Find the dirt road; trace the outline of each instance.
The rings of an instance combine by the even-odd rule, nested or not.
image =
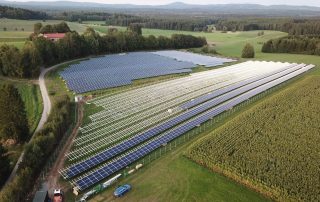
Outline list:
[[[49,193],[52,193],[53,189],[59,188],[65,190],[58,182],[59,176],[60,178],[59,170],[63,168],[65,160],[67,158],[65,154],[70,150],[73,144],[72,143],[76,136],[81,125],[83,118],[83,116],[84,102],[79,102],[78,105],[77,109],[78,113],[78,117],[76,125],[73,130],[72,133],[64,144],[64,145],[59,154],[57,158],[48,175],[47,183],[48,185]]]

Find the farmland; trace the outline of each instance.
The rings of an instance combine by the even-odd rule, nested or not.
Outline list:
[[[43,24],[43,25],[60,23],[62,21],[54,20],[48,20],[44,22],[40,20],[18,20],[12,19],[0,18],[0,45],[5,43],[9,45],[13,45],[19,48],[23,47],[25,41],[33,31],[33,28],[34,24],[39,22]],[[74,30],[80,33],[84,32],[86,28],[87,27],[83,25],[78,23],[71,22],[67,22],[71,30]],[[3,30],[6,29],[6,31]]]
[[[243,45],[247,43],[247,42],[252,43],[257,51],[260,51],[263,43],[271,39],[287,36],[287,34],[282,32],[276,31],[265,31],[263,36],[258,36],[259,31],[239,32],[232,32],[224,33],[217,31],[212,33],[196,32],[185,31],[167,30],[152,29],[144,28],[142,31],[143,35],[166,36],[170,36],[173,34],[183,34],[206,37],[207,41],[215,47],[220,54],[224,55],[233,56],[238,56],[239,58]],[[93,24],[87,24],[87,26],[92,27],[97,31],[103,33],[107,33],[109,27],[107,26],[95,25],[99,22],[87,22],[90,23],[95,23]],[[122,32],[127,28],[123,27],[113,26]]]
[[[187,152],[187,156],[198,163],[214,170],[217,170],[234,179],[241,182],[248,181],[251,186],[269,194],[269,195],[278,200],[286,200],[291,199],[309,201],[319,201],[319,167],[320,162],[319,149],[318,145],[320,128],[318,123],[320,111],[319,112],[320,94],[320,76],[309,76],[304,79],[260,103],[256,106],[235,118],[220,128],[214,131],[209,135],[197,141]]]
[[[1,18],[0,21],[0,30],[4,32],[1,32],[0,37],[1,37],[5,36],[5,32],[12,32],[15,34],[10,37],[23,37],[21,36],[27,37],[32,31],[33,33],[34,24],[39,22],[43,24],[43,25],[52,24],[57,24],[61,22],[61,20],[48,20],[44,21],[40,20],[21,20],[11,19]],[[82,25],[76,22],[67,22],[67,23],[71,30],[74,30],[81,33],[85,30],[85,26]],[[8,31],[3,31],[4,28],[8,29],[6,30]]]

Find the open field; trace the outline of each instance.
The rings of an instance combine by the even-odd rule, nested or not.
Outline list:
[[[259,43],[267,41],[267,40],[285,36],[287,36],[287,33],[276,31],[264,31],[264,35],[258,36],[259,31],[239,32],[232,32],[224,33],[217,31],[212,33],[198,32],[183,31],[171,30],[165,30],[155,29],[143,28],[142,33],[146,36],[150,35],[159,36],[165,36],[169,37],[173,34],[182,34],[206,37],[208,42],[217,46],[217,48],[220,46],[227,50],[231,47],[238,49],[236,45],[240,43],[252,42],[257,47],[262,47],[262,44],[257,44]],[[94,24],[87,24],[87,26],[92,27],[96,30],[102,33],[107,33],[109,26],[95,25],[99,22],[94,22]],[[116,28],[120,31],[125,31],[127,27],[111,26]],[[230,54],[231,52],[227,52]],[[239,48],[242,49],[242,47]]]
[[[15,34],[10,37],[29,36],[26,34],[30,34],[33,30],[33,27],[35,23],[42,23],[43,25],[52,24],[57,24],[61,22],[60,20],[46,20],[45,22],[41,20],[21,20],[11,19],[1,18],[0,21],[0,31],[1,29],[0,37],[4,37],[5,36],[3,29],[3,28],[7,28],[7,32],[11,32]],[[87,28],[83,25],[76,22],[67,22],[67,23],[72,31],[73,30],[81,33]]]
[[[33,25],[36,23],[40,22],[44,25],[49,24],[56,24],[61,22],[62,21],[54,20],[48,20],[44,22],[40,20],[22,20],[8,19],[0,18],[0,45],[4,44],[13,45],[19,48],[23,47],[25,41],[33,31]],[[71,30],[74,30],[80,33],[84,32],[86,28],[86,26],[78,23],[76,22],[67,22]],[[4,28],[8,29],[6,30],[8,31],[3,31]]]
[[[267,192],[277,200],[299,199],[305,201],[319,201],[319,176],[320,152],[318,144],[320,139],[319,134],[320,129],[318,123],[320,112],[320,76],[308,76],[302,80],[292,85],[285,90],[272,96],[256,106],[240,115],[209,135],[198,141],[189,149],[187,156],[200,164],[212,169],[218,170],[235,179],[240,181],[247,180],[252,186]]]
[[[226,33],[216,32],[212,33],[196,32],[184,31],[166,30],[152,29],[144,28],[143,31],[143,35],[168,36],[179,33],[182,34],[188,34],[196,36],[202,36],[207,38],[207,40],[210,44],[214,44],[219,53],[226,55],[240,56],[243,45],[247,42],[252,43],[256,49],[256,50],[260,51],[263,42],[265,42],[270,39],[286,36],[287,34],[282,32],[274,31],[265,31],[265,35],[257,37],[259,31],[243,32],[230,32]],[[5,38],[10,39],[10,43],[15,42],[15,38],[27,38],[33,30],[33,25],[38,22],[45,24],[55,24],[61,22],[54,20],[47,20],[45,23],[40,20],[22,20],[4,19],[0,19],[0,38]],[[105,23],[102,21],[84,21],[81,25],[77,22],[67,22],[71,29],[77,31],[81,33],[88,27],[93,27],[97,31],[102,34],[107,32],[109,26],[98,25]],[[126,30],[126,27],[113,26],[122,31]],[[7,27],[7,31],[3,31],[3,27]],[[21,43],[17,43],[18,46],[22,46]],[[18,31],[14,31],[16,27]],[[20,31],[23,27],[24,31]]]

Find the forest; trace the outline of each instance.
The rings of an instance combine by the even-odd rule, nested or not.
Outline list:
[[[48,15],[44,12],[34,11],[26,9],[10,7],[6,6],[1,6],[0,4],[0,18],[4,18],[19,19],[38,19],[42,20],[48,18]]]
[[[301,54],[316,55],[320,55],[320,36],[289,36],[287,37],[280,38],[278,39],[274,39],[270,40],[265,43],[264,44],[262,48],[262,52],[269,53],[292,53]]]
[[[320,139],[319,135],[320,127],[318,122],[320,111],[319,105],[320,101],[320,78],[317,76],[310,76],[268,99],[264,100],[260,103],[239,115],[224,125],[193,144],[188,151],[186,156],[198,163],[216,171],[220,170],[229,177],[246,184],[278,201],[320,201],[320,196],[319,191],[320,183],[319,179],[320,151],[319,143]]]

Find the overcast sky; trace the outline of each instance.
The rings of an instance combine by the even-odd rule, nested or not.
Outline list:
[[[74,0],[72,1],[91,2],[95,2],[111,4],[125,4],[130,3],[130,4],[151,5],[155,5],[166,4],[179,1],[182,2],[192,4],[218,4],[239,3],[250,3],[268,5],[276,5],[280,4],[291,5],[300,5],[315,6],[319,6],[320,8],[320,0]],[[55,0],[9,0],[12,1],[24,1],[22,2],[31,1],[57,1]]]

